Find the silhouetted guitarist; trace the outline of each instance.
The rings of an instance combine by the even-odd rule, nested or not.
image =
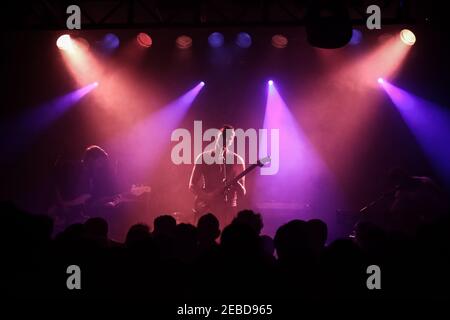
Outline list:
[[[69,197],[62,187],[61,182],[56,185],[56,193],[57,203],[49,209],[50,214],[54,215],[57,223],[63,226],[76,222],[83,222],[88,216],[101,216],[112,218],[114,214],[122,203],[129,202],[133,202],[137,196],[150,192],[150,187],[133,185],[129,191],[118,194],[118,188],[116,179],[116,175],[110,164],[109,157],[105,150],[98,146],[93,145],[86,148],[81,163],[80,170],[77,170],[76,178],[66,182],[65,185],[69,185],[70,193]]]
[[[215,148],[204,152],[197,157],[190,179],[189,187],[196,197],[196,206],[195,210],[198,218],[201,213],[211,212],[217,216],[220,222],[222,228],[230,223],[236,211],[239,199],[246,194],[245,181],[245,177],[241,178],[233,184],[224,190],[227,181],[229,181],[245,170],[245,165],[244,160],[240,156],[229,149],[235,136],[234,128],[229,125],[224,125],[220,130],[216,139]],[[214,163],[208,163],[207,159],[214,159]]]

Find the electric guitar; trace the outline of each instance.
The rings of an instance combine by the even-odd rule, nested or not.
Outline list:
[[[143,185],[132,185],[130,191],[118,194],[113,196],[105,197],[91,201],[92,195],[87,193],[70,200],[64,200],[58,195],[58,202],[49,208],[48,214],[54,217],[55,221],[55,225],[65,225],[67,221],[74,220],[84,216],[87,206],[95,211],[95,208],[113,208],[118,206],[122,203],[137,201],[135,199],[143,194],[151,192],[151,187]]]
[[[258,167],[262,167],[266,164],[270,162],[270,157],[266,157],[255,162],[257,163],[251,165],[235,177],[228,181],[224,181],[224,185],[216,190],[205,195],[200,196],[200,195],[195,198],[193,211],[196,215],[200,215],[209,212],[211,209],[211,203],[217,203],[217,201],[225,201],[225,198],[231,187],[239,181],[243,177]]]

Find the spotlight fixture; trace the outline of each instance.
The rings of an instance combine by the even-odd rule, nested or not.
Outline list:
[[[73,48],[73,42],[71,36],[67,34],[63,34],[65,35],[61,35],[57,40],[56,44],[59,49],[64,50],[69,50]]]
[[[138,34],[136,39],[139,45],[145,48],[149,48],[152,44],[152,38],[146,33],[142,32]]]
[[[248,48],[251,46],[252,42],[251,36],[248,33],[242,32],[238,34],[236,38],[236,45],[242,48]]]
[[[352,32],[352,36],[349,43],[352,45],[356,45],[360,44],[360,43],[362,39],[362,32],[356,29],[353,29]]]
[[[204,86],[205,84],[204,80],[203,82],[202,80],[200,83],[201,86]]]
[[[402,29],[400,33],[400,37],[403,43],[410,46],[414,45],[416,41],[416,38],[414,33],[408,29]]]
[[[192,45],[192,38],[188,36],[184,35],[180,36],[176,39],[176,46],[181,49],[187,49],[191,47]]]
[[[118,36],[112,33],[107,33],[103,38],[101,41],[101,48],[105,51],[109,53],[113,51],[119,47],[120,43]]]
[[[208,41],[211,47],[216,48],[217,48],[221,47],[224,43],[224,38],[223,34],[218,32],[213,32],[215,33],[211,33],[208,38]]]
[[[377,78],[379,79],[377,80],[379,84],[383,84],[384,83],[384,79],[380,77],[381,78]]]
[[[284,48],[286,47],[288,43],[288,39],[283,35],[279,34],[277,34],[272,37],[271,42],[272,46],[276,48]]]
[[[269,80],[268,83],[271,87],[273,84],[273,80]]]

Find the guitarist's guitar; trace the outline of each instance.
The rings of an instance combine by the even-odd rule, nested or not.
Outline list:
[[[143,185],[135,186],[137,185],[132,185],[130,191],[118,194],[113,196],[100,198],[94,201],[90,201],[92,197],[90,194],[83,194],[71,200],[63,200],[59,195],[57,203],[48,210],[49,215],[53,216],[55,220],[55,225],[65,225],[78,218],[85,216],[87,206],[93,210],[96,208],[106,207],[113,208],[118,206],[122,203],[137,201],[135,199],[143,194],[151,192],[151,187]]]
[[[224,185],[216,190],[207,194],[203,196],[198,196],[195,198],[193,212],[198,216],[208,212],[211,210],[211,204],[216,203],[220,201],[224,202],[227,194],[232,186],[237,183],[240,179],[258,167],[262,167],[266,164],[270,162],[270,157],[266,157],[259,160],[254,164],[251,165],[235,177],[228,181],[224,181]]]

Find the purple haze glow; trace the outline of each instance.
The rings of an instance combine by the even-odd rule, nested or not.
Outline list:
[[[99,85],[96,81],[83,87],[35,107],[32,108],[18,117],[17,119],[10,121],[7,127],[8,134],[14,136],[9,143],[17,146],[28,143],[34,139],[35,135],[39,133],[61,117],[66,112],[91,91]]]
[[[202,88],[204,88],[204,84],[201,82],[184,94],[164,107],[152,113],[146,118],[139,122],[124,135],[120,137],[114,142],[112,147],[118,150],[129,149],[134,150],[132,158],[128,161],[130,168],[136,168],[136,174],[143,172],[147,173],[158,167],[161,161],[161,156],[166,148],[171,146],[170,140],[172,131],[177,128]],[[170,158],[165,161],[171,162]]]
[[[450,150],[449,146],[450,140],[450,112],[439,106],[414,95],[402,89],[397,87],[385,80],[382,84],[382,86],[394,104],[427,156],[431,163],[444,180],[447,185],[450,185]]]
[[[333,176],[312,145],[278,92],[276,84],[267,85],[268,89],[267,101],[264,122],[264,129],[279,129],[280,138],[279,145],[279,172],[272,176],[264,176],[258,175],[257,180],[258,191],[256,197],[258,203],[270,201],[288,203],[298,207],[293,218],[305,219],[314,217],[327,219],[326,214],[332,214],[337,207],[339,199]],[[322,197],[326,197],[328,201],[321,201]]]

